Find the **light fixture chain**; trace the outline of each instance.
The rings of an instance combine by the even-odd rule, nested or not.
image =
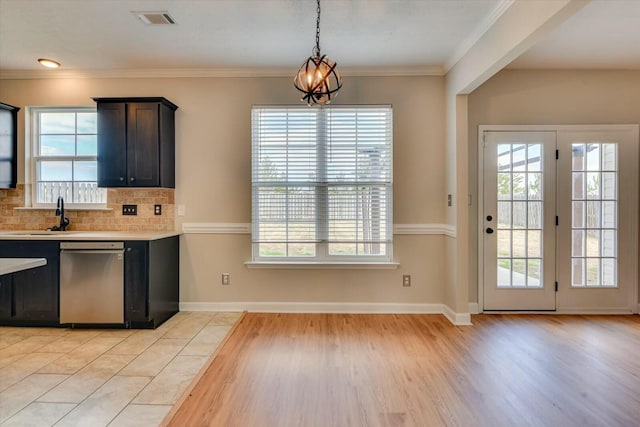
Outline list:
[[[320,4],[320,0],[317,0],[317,11],[316,32],[316,42],[315,51],[314,53],[318,56],[320,56],[320,15],[321,11]]]

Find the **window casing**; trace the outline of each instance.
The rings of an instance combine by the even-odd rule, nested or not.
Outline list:
[[[31,198],[33,207],[46,207],[56,203],[58,196],[63,196],[66,206],[75,207],[106,207],[106,189],[97,187],[97,116],[95,107],[36,107],[30,109],[32,150],[30,158],[32,190]]]
[[[387,106],[327,107],[316,109],[305,107],[279,107],[261,106],[252,108],[252,229],[254,261],[313,262],[388,262],[392,260],[393,211],[392,194],[392,108]]]

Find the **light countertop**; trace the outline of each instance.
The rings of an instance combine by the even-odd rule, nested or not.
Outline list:
[[[0,258],[0,275],[8,274],[37,267],[46,265],[48,261],[44,258]]]
[[[0,240],[42,240],[65,241],[105,241],[156,240],[180,235],[182,233],[175,231],[141,232],[132,231],[130,232],[114,231],[73,231],[58,232],[52,231],[30,230],[17,231],[9,230],[0,230]]]

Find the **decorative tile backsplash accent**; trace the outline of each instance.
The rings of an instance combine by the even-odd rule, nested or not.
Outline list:
[[[122,188],[120,189],[108,189],[107,196],[107,210],[66,210],[64,215],[70,219],[68,230],[75,231],[173,231],[175,227],[175,190],[158,188]],[[19,209],[25,207],[25,192],[29,187],[19,183],[17,189],[0,189],[0,230],[42,230],[59,224],[59,217],[55,217],[55,208],[31,209]],[[137,204],[137,216],[122,216],[122,204]],[[154,204],[162,204],[162,215],[154,215]]]

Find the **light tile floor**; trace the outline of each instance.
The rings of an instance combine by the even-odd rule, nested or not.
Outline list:
[[[0,327],[0,426],[157,426],[206,362],[235,323],[241,317],[240,313],[180,312],[155,330],[110,330]]]

